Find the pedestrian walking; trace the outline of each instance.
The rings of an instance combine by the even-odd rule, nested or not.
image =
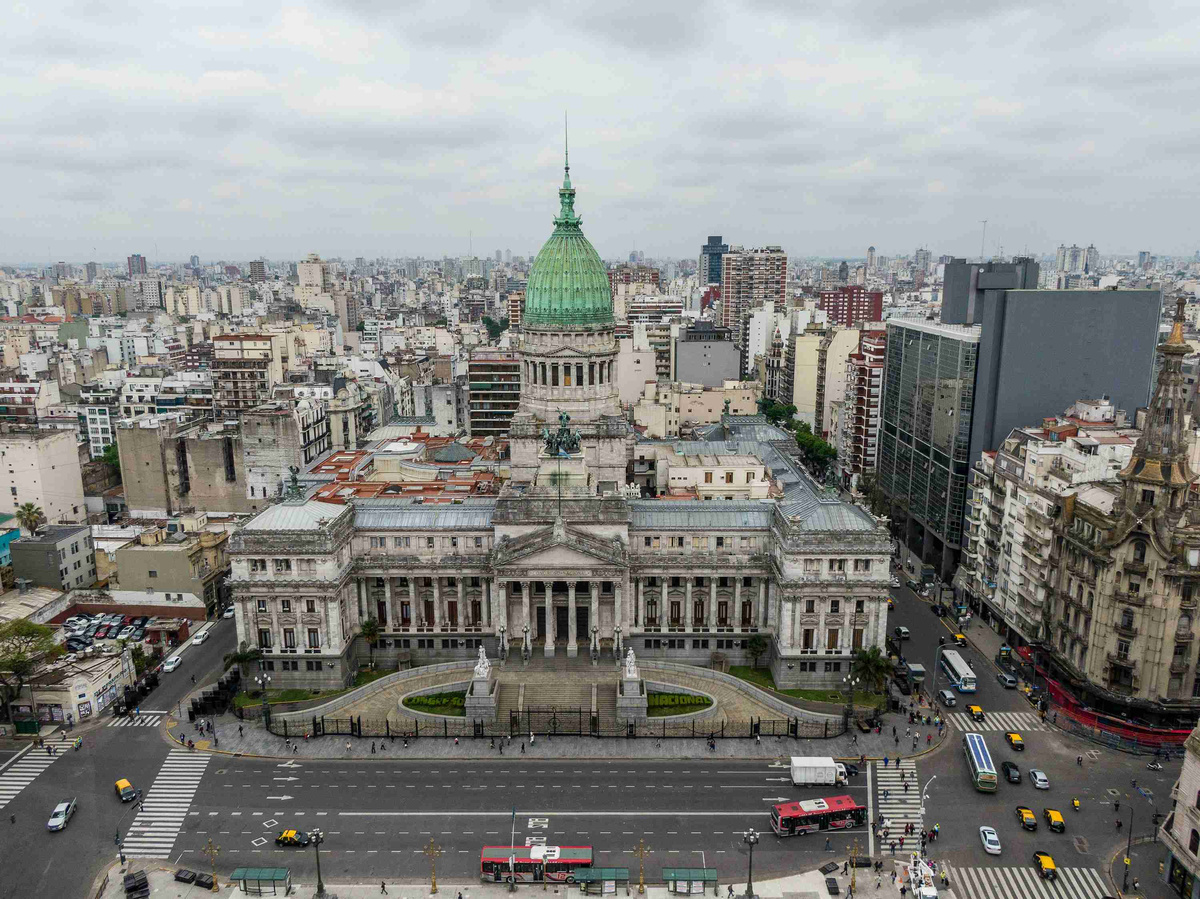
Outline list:
[[[888,789],[884,789],[883,794],[883,798],[886,802],[888,800],[890,792]]]
[[[899,839],[899,846],[902,851],[903,851],[905,838],[906,837],[902,836]]]
[[[847,875],[849,868],[849,861],[843,862],[842,875]]]
[[[903,782],[904,793],[907,794],[909,785],[908,781]]]
[[[825,843],[825,851],[829,852],[833,851],[830,838],[827,836]]]
[[[529,742],[531,749],[534,744],[535,740],[535,736],[533,732],[531,731],[530,733],[530,737]]]
[[[1082,766],[1082,755],[1078,755],[1076,760],[1077,764],[1077,766]]]
[[[526,752],[525,742],[523,741],[522,740],[521,747],[521,754],[525,754]]]
[[[912,745],[913,750],[917,749],[919,737],[914,734]]]
[[[459,891],[457,895],[457,899],[463,899],[463,895],[461,891]]]
[[[243,725],[239,724],[238,728],[239,738],[243,737]]]
[[[885,755],[884,760],[884,765],[885,769],[888,768],[889,764],[889,759],[890,758]]]
[[[1115,823],[1116,829],[1118,832],[1123,828],[1123,822],[1118,818]]]
[[[298,744],[293,744],[292,749],[293,756],[294,755],[298,754]]]
[[[403,741],[403,748],[406,749],[408,748],[408,740],[406,736]]]
[[[385,881],[381,881],[380,890],[380,894],[388,894]]]
[[[371,746],[371,752],[372,754],[376,754],[376,745],[374,741],[372,741]]]
[[[931,745],[932,738],[933,734],[927,734],[927,746]]]
[[[351,750],[351,743],[347,740],[345,744],[345,749],[348,754]]]
[[[857,733],[852,734],[852,745],[857,745],[858,740]]]
[[[912,731],[911,727],[907,727],[906,730],[906,737],[910,736]]]
[[[893,856],[895,856],[896,848],[896,841],[890,841],[889,845],[891,854]]]
[[[892,731],[894,738],[897,734],[897,730],[896,726],[893,725],[892,730]]]
[[[894,741],[897,746],[898,746],[899,742],[899,737],[895,735],[894,736]]]
[[[291,741],[290,738],[286,738],[285,741],[285,748],[290,749],[291,745]]]
[[[1114,811],[1119,813],[1120,809],[1120,802],[1121,801],[1117,800],[1114,803]]]
[[[460,738],[456,737],[454,739],[454,745],[457,746],[459,745],[459,739]]]
[[[727,896],[731,899],[732,899],[733,895],[733,889],[732,885],[728,885],[728,889]]]

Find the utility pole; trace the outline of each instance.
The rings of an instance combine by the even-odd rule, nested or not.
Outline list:
[[[1131,863],[1132,833],[1133,827],[1133,808],[1131,803],[1128,807],[1130,817],[1127,840],[1127,848],[1124,860],[1124,870],[1122,892],[1128,891],[1129,883],[1129,874]]]

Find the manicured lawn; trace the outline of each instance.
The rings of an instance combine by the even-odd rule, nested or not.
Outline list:
[[[450,692],[420,695],[406,698],[404,702],[404,706],[423,713],[455,717],[465,717],[465,691],[463,692]]]
[[[318,691],[299,689],[276,690],[268,691],[268,703],[276,703],[300,701],[314,699],[331,699],[367,684],[392,672],[385,670],[368,670],[364,669],[359,671],[352,686],[346,690],[330,691]],[[261,704],[261,695],[258,691],[248,692],[242,691],[234,697],[234,705],[239,708]]]
[[[712,705],[711,701],[706,697],[689,694],[649,692],[647,696],[649,717],[667,717],[688,714],[704,710]]]
[[[748,666],[731,666],[729,673],[760,688],[792,697],[811,701],[832,702],[845,702],[845,693],[840,691],[801,689],[780,690],[776,688],[770,670],[765,668],[752,668]],[[872,705],[879,700],[879,694],[863,691],[857,691],[854,700],[857,705]]]

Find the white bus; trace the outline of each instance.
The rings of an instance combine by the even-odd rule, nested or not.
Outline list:
[[[998,782],[997,775],[983,736],[978,733],[968,732],[963,735],[962,744],[965,757],[973,784],[978,791],[987,792],[996,792]]]
[[[956,650],[947,649],[941,653],[941,666],[956,689],[962,693],[976,693],[977,682],[975,673]]]

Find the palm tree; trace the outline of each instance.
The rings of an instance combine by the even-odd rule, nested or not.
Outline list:
[[[374,618],[368,618],[361,623],[361,632],[369,647],[370,659],[370,665],[373,669],[373,654],[374,648],[380,637],[380,629],[379,622]]]
[[[892,662],[876,645],[868,649],[856,651],[852,664],[852,674],[865,683],[870,684],[875,692],[881,692],[892,671]]]
[[[226,669],[236,665],[241,679],[244,681],[246,677],[244,666],[259,660],[262,655],[261,650],[256,647],[251,647],[247,642],[242,641],[237,650],[224,656],[224,664]]]
[[[27,530],[31,536],[35,534],[37,530],[46,520],[43,510],[34,503],[27,502],[18,507],[15,514],[19,524]]]

